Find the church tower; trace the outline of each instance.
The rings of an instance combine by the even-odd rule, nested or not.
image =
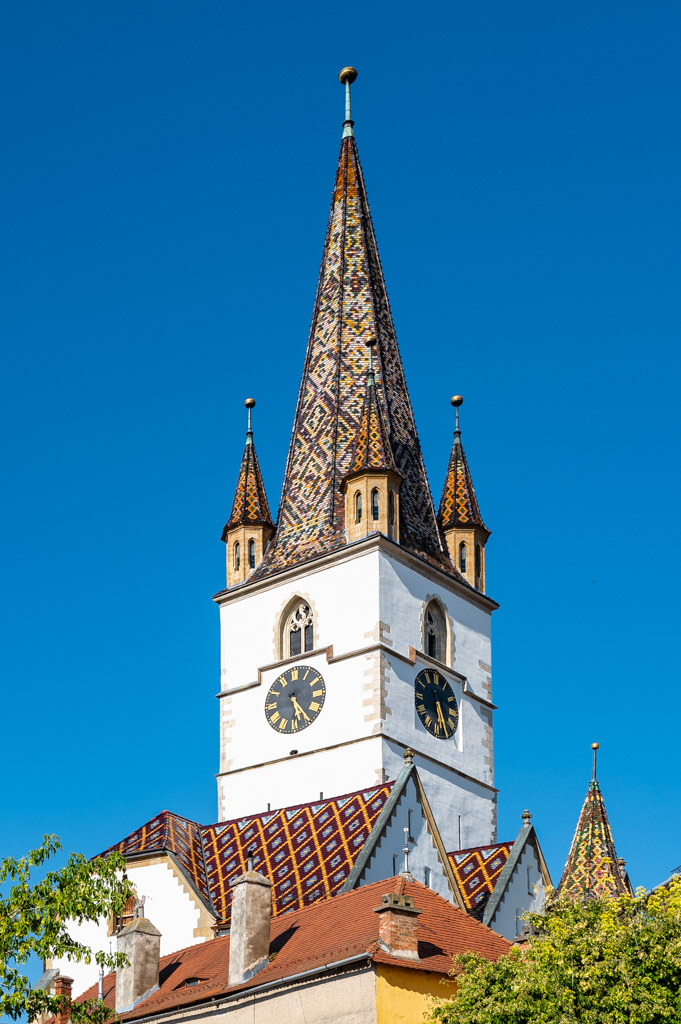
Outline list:
[[[496,838],[496,808],[493,763],[490,618],[497,605],[484,592],[484,572],[461,571],[449,533],[464,528],[484,546],[488,533],[481,520],[460,441],[454,436],[478,522],[465,523],[434,511],[384,282],[350,111],[350,88],[357,71],[347,67],[339,74],[346,91],[346,112],[319,279],[276,525],[271,521],[249,428],[234,507],[222,537],[227,543],[227,588],[215,596],[221,619],[219,821],[370,787],[396,778],[410,749],[447,850],[486,845]],[[254,561],[244,562],[243,550],[254,539]],[[240,544],[241,560],[236,570],[234,544]]]

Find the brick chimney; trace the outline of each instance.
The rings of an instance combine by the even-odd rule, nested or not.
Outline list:
[[[117,951],[126,955],[129,963],[116,971],[116,1012],[121,1013],[131,1009],[159,988],[159,962],[161,934],[147,918],[140,916],[130,921],[117,935]]]
[[[252,868],[252,862],[249,857],[249,870],[229,883],[233,888],[233,897],[231,917],[228,985],[239,985],[252,977],[269,963],[271,911],[271,893],[272,883],[264,876]]]
[[[68,1001],[68,1005],[58,1012],[55,1018],[58,1024],[67,1024],[71,1016],[71,1003],[73,979],[67,976],[60,975],[54,980],[55,996],[64,996]]]
[[[420,959],[418,952],[418,917],[423,911],[416,908],[412,896],[388,893],[381,896],[381,905],[374,910],[379,916],[379,945],[387,952],[396,957],[414,960]]]

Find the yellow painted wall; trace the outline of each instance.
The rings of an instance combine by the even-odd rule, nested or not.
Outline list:
[[[433,1006],[433,997],[442,1000],[451,998],[455,990],[455,982],[439,974],[407,968],[375,964],[376,976],[376,1024],[417,1024],[427,1018]]]

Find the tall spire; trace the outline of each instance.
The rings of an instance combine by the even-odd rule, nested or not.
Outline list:
[[[367,357],[365,339],[375,337],[374,362],[376,368],[375,403],[380,410],[397,471],[403,479],[400,495],[400,545],[451,573],[451,562],[443,551],[392,320],[349,110],[347,109],[315,303],[286,468],[276,534],[256,575],[261,576],[338,549],[346,544],[344,499],[340,487],[352,465],[365,402]],[[347,91],[357,72],[345,68],[340,77]]]
[[[230,516],[223,530],[222,539],[226,540],[227,532],[237,526],[260,525],[274,527],[263,483],[254,443],[251,419],[251,412],[256,403],[254,399],[248,398],[244,403],[248,411],[248,422],[245,447],[242,458],[237,485]]]
[[[558,892],[576,899],[614,897],[632,892],[628,878],[618,860],[601,790],[596,777],[596,754],[599,744],[592,744],[593,756],[593,771],[570,850],[558,888]]]
[[[458,394],[450,399],[456,415],[453,442],[443,488],[438,517],[443,530],[453,527],[462,526],[469,528],[479,526],[486,530],[480,511],[465,453],[461,440],[461,434],[459,422],[459,411],[464,399]]]

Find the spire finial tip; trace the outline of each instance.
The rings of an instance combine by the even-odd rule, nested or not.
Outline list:
[[[345,66],[339,73],[339,80],[341,84],[352,84],[357,79],[358,73],[354,67],[350,66]]]
[[[456,408],[460,407],[463,403],[463,397],[460,395],[454,395],[451,399],[451,405]]]

